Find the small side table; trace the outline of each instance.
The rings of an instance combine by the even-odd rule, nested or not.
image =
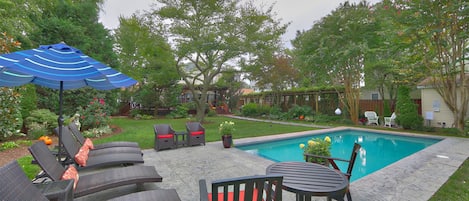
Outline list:
[[[181,131],[179,132],[175,132],[175,136],[176,148],[180,146],[180,145],[185,146],[186,146],[186,140],[187,132],[185,131]],[[182,141],[179,141],[179,136],[182,136]]]
[[[73,180],[60,180],[62,181],[49,182],[37,184],[34,185],[50,200],[65,201],[69,201],[73,200],[73,184],[74,184]]]

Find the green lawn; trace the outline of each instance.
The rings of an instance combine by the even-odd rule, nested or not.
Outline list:
[[[170,124],[177,131],[181,131],[185,130],[185,123],[191,119],[164,119],[142,120],[134,120],[126,118],[112,118],[112,124],[116,125],[123,130],[120,134],[93,140],[96,144],[114,141],[137,141],[142,149],[148,149],[153,148],[154,139],[153,124]],[[267,123],[240,120],[222,117],[207,117],[204,126],[206,130],[206,142],[222,140],[218,131],[219,124],[224,121],[233,121],[236,125],[236,131],[233,136],[235,139],[240,138],[262,136],[310,130],[313,128],[298,126],[291,126]],[[466,178],[469,178],[469,161],[467,160],[449,179],[430,200],[434,201],[441,200],[469,200],[469,183]],[[39,168],[35,165],[30,164],[32,157],[28,156],[18,160],[29,177],[32,178],[39,172]],[[379,130],[384,128],[375,127]]]
[[[436,201],[461,200],[469,200],[469,160],[466,160],[463,164],[448,180],[432,197],[429,201]]]
[[[95,143],[103,143],[113,141],[137,141],[142,149],[146,149],[153,148],[154,140],[153,124],[169,124],[177,131],[185,131],[185,124],[189,119],[164,119],[142,120],[133,120],[126,118],[112,118],[112,124],[117,125],[124,130],[119,135],[93,140]],[[236,131],[233,135],[234,139],[269,135],[302,131],[313,130],[313,128],[300,126],[292,126],[250,121],[234,119],[223,117],[207,117],[206,121],[203,125],[206,130],[206,142],[220,141],[221,137],[218,131],[218,127],[222,121],[233,121],[236,127]]]

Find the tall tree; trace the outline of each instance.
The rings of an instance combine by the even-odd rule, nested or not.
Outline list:
[[[298,69],[292,66],[292,57],[285,52],[278,54],[270,55],[266,55],[265,60],[263,65],[255,69],[250,70],[249,80],[254,81],[258,87],[262,90],[271,90],[275,94],[277,94],[275,100],[275,104],[280,104],[280,92],[284,90],[293,88],[298,86],[298,80],[299,74]]]
[[[136,97],[140,97],[139,103],[143,104],[146,107],[170,107],[176,98],[170,95],[172,90],[177,89],[177,95],[181,94],[179,88],[175,86],[180,79],[174,66],[175,61],[170,47],[166,40],[153,28],[154,24],[143,15],[135,14],[128,18],[120,17],[120,26],[115,31],[116,47],[121,65],[121,70],[136,79],[143,81]]]
[[[176,68],[192,94],[201,94],[193,97],[197,107],[197,120],[204,121],[207,98],[207,92],[212,85],[216,76],[235,65],[242,67],[258,62],[259,55],[270,53],[279,49],[281,35],[285,33],[286,25],[282,25],[273,18],[272,7],[264,11],[255,7],[253,3],[239,0],[158,0],[161,6],[153,11],[156,21],[162,23],[162,32],[171,42],[176,58]]]
[[[80,1],[72,0],[51,1],[37,0],[30,0],[26,5],[36,12],[29,15],[29,20],[33,22],[35,28],[25,35],[32,41],[32,47],[36,48],[40,45],[64,42],[79,49],[84,53],[103,63],[115,68],[119,68],[119,64],[113,51],[113,42],[109,30],[105,29],[103,25],[98,22],[99,10],[103,0],[84,0]],[[71,115],[75,113],[78,106],[86,106],[88,102],[99,94],[106,94],[106,99],[112,99],[106,102],[111,106],[116,107],[116,96],[121,90],[103,91],[98,91],[94,89],[83,88],[75,90],[68,90],[64,92],[64,100],[67,104],[64,105],[64,113]],[[38,97],[38,103],[40,108],[47,108],[53,111],[58,111],[58,99],[51,97],[58,97],[58,91],[49,89],[37,87],[37,92],[42,95]]]
[[[469,78],[466,64],[468,60],[469,36],[469,5],[468,1],[454,0],[430,1],[423,3],[419,1],[410,1],[398,0],[395,5],[402,14],[399,20],[407,29],[403,30],[404,41],[408,42],[412,47],[412,55],[421,59],[412,65],[417,68],[425,68],[427,73],[430,77],[432,87],[440,94],[444,102],[453,113],[454,121],[453,125],[460,130],[464,130],[464,121],[467,116],[467,112],[469,104]]]
[[[385,0],[376,4],[371,8],[372,16],[376,24],[376,28],[374,37],[368,39],[368,45],[370,49],[366,55],[367,59],[365,63],[365,87],[369,89],[377,89],[383,101],[385,108],[383,116],[390,116],[392,107],[393,107],[396,101],[397,89],[400,83],[399,80],[402,79],[399,73],[400,69],[404,68],[404,62],[402,62],[402,57],[407,54],[405,48],[401,48],[399,40],[398,31],[400,28],[399,24],[394,20],[396,10],[392,8],[392,4],[389,0]]]
[[[217,80],[216,86],[221,89],[226,88],[226,93],[222,94],[227,104],[230,111],[232,111],[237,108],[238,105],[237,105],[242,93],[241,89],[246,87],[247,84],[241,80],[240,72],[239,72],[234,69],[231,71],[228,70],[223,73],[222,74],[221,78]]]
[[[303,65],[303,70],[307,69],[307,72],[314,72],[315,77],[323,77],[318,80],[324,84],[344,87],[345,97],[340,99],[348,112],[352,121],[358,124],[360,88],[363,80],[365,57],[369,50],[368,43],[368,38],[373,38],[375,33],[375,24],[371,17],[368,3],[363,1],[358,4],[343,3],[329,15],[325,17],[310,30],[303,33],[299,33],[293,44],[297,48],[295,51],[298,59],[303,60],[298,64]]]

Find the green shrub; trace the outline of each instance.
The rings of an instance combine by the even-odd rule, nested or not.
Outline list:
[[[383,101],[383,115],[381,116],[386,117],[390,117],[392,114],[390,106],[390,101],[386,99],[386,100]]]
[[[112,130],[108,125],[97,128],[93,128],[83,131],[83,136],[89,138],[101,137],[102,135],[107,134],[111,134],[112,132]]]
[[[58,117],[59,116],[47,109],[39,109],[30,112],[30,116],[26,118],[25,122],[28,129],[28,131],[31,127],[31,124],[34,123],[42,124],[48,126],[46,127],[48,132],[52,132],[54,128],[58,127],[58,123],[57,121]]]
[[[142,115],[141,118],[143,120],[149,120],[155,118],[151,115]]]
[[[21,88],[21,92],[22,96],[21,101],[21,113],[23,118],[28,118],[26,117],[30,116],[30,112],[36,110],[37,108],[37,103],[36,88],[34,84],[29,84],[22,87]]]
[[[31,122],[33,123],[29,124],[28,130],[28,134],[27,135],[29,139],[37,139],[42,136],[49,134],[47,126],[47,122],[43,123]]]
[[[184,105],[180,105],[176,106],[175,110],[171,111],[171,113],[167,116],[175,119],[180,118],[186,118],[188,115],[189,108],[188,108]]]
[[[258,105],[257,108],[257,114],[256,116],[266,115],[270,114],[271,107],[268,105]]]
[[[217,115],[216,111],[211,109],[210,108],[207,114],[208,117],[213,117]]]
[[[292,119],[296,119],[300,117],[301,116],[306,116],[312,113],[312,108],[308,106],[300,106],[295,104],[290,108],[288,112],[289,114],[288,116]]]
[[[307,144],[305,144],[301,143],[299,146],[303,151],[305,153],[319,156],[323,156],[330,157],[331,155],[330,149],[331,143],[331,139],[328,135],[323,139],[317,138],[313,138],[310,140],[308,140]],[[310,157],[307,162],[310,162],[322,164],[328,164],[327,159],[322,158]]]
[[[190,102],[182,103],[182,105],[190,110],[196,110],[196,103],[193,101]]]
[[[243,116],[252,117],[257,116],[258,114],[258,105],[255,103],[247,103],[249,104],[245,104],[242,108],[241,112]]]
[[[400,86],[398,90],[397,100],[396,105],[397,113],[396,122],[400,125],[405,129],[421,130],[423,125],[423,117],[418,114],[418,106],[414,103],[412,101],[409,94],[410,94],[409,89],[408,87],[404,86]]]
[[[21,135],[20,130],[23,124],[23,119],[21,113],[20,107],[21,101],[21,94],[17,90],[12,88],[0,87],[0,140],[4,139],[8,139],[10,137],[14,135]]]
[[[104,127],[109,125],[110,120],[108,110],[107,111],[105,100],[101,98],[93,98],[93,100],[84,108],[78,108],[78,114],[80,114],[80,118],[81,126],[82,130],[86,130],[94,128],[99,128]]]
[[[142,111],[138,109],[132,109],[130,112],[130,117],[134,118],[138,116],[136,115],[141,115],[142,113]]]
[[[271,119],[280,119],[280,117],[281,117],[283,113],[281,108],[278,106],[272,106],[270,109],[269,114]]]

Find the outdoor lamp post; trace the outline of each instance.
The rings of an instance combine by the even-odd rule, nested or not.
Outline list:
[[[341,115],[342,112],[340,108],[338,107],[335,111],[336,116],[337,115]]]

